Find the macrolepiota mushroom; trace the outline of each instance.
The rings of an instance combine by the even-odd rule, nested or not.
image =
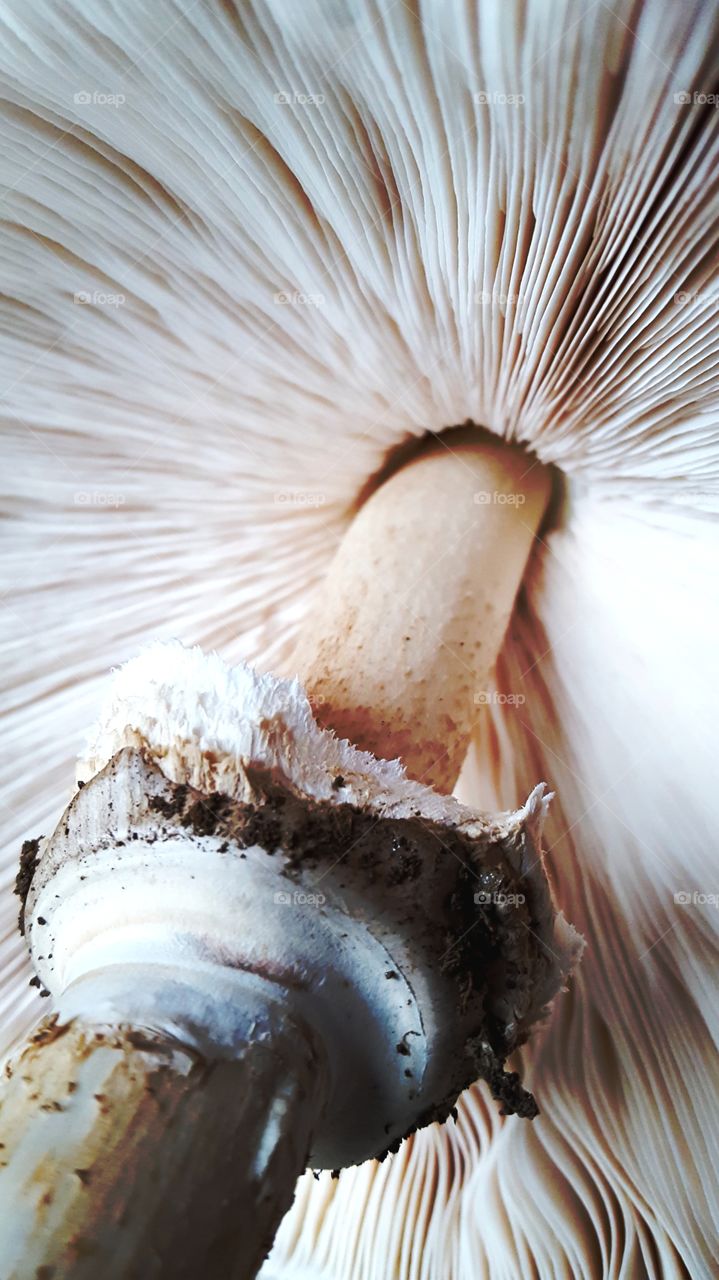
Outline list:
[[[480,694],[470,756],[457,791],[474,811],[517,811],[540,778],[556,792],[545,821],[546,854],[558,902],[589,943],[570,991],[555,1004],[550,1032],[521,1050],[522,1078],[542,1106],[535,1122],[501,1116],[481,1081],[460,1096],[457,1123],[426,1126],[383,1161],[303,1180],[264,1273],[269,1277],[466,1276],[696,1277],[712,1275],[719,1218],[711,1154],[716,1135],[716,887],[714,779],[719,713],[715,672],[717,523],[716,91],[717,6],[713,3],[426,0],[421,4],[346,2],[196,4],[5,0],[0,16],[3,89],[0,384],[3,421],[3,509],[14,538],[1,560],[4,682],[2,1044],[24,1037],[44,1006],[30,979],[11,891],[21,841],[53,830],[68,796],[67,781],[110,665],[132,658],[148,640],[174,638],[288,674],[296,632],[368,482],[401,443],[470,419],[557,469],[564,494],[534,550],[494,677]]]
[[[418,1127],[449,1117],[461,1091],[482,1077],[506,1113],[534,1119],[537,1103],[505,1063],[543,1017],[579,955],[580,940],[553,907],[541,860],[539,833],[547,802],[540,785],[520,811],[489,818],[442,794],[456,782],[476,712],[476,691],[487,683],[549,491],[548,472],[523,453],[468,431],[414,458],[382,484],[363,506],[342,543],[293,659],[322,715],[343,737],[317,726],[302,686],[172,645],[158,645],[122,669],[81,766],[81,786],[49,840],[26,846],[19,877],[22,917],[39,980],[58,1004],[10,1064],[0,1104],[5,1161],[0,1173],[5,1262],[12,1274],[29,1275],[44,1267],[69,1275],[197,1275],[205,1266],[239,1278],[256,1274],[307,1162],[331,1170],[383,1155]]]

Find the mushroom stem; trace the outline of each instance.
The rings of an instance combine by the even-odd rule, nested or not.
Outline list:
[[[12,1066],[2,1096],[3,1163],[0,1172],[0,1219],[3,1224],[3,1276],[15,1280],[39,1276],[115,1280],[192,1280],[202,1274],[245,1280],[256,1273],[270,1246],[279,1221],[292,1202],[296,1180],[304,1169],[322,1095],[323,1074],[305,1036],[278,1008],[269,1029],[266,1003],[258,1010],[250,992],[237,991],[237,1043],[224,1055],[166,1027],[93,1018],[91,1013],[113,988],[113,974],[100,971],[66,993],[85,1015],[56,1014],[47,1019]],[[137,965],[130,981],[138,989],[153,987],[153,970]]]
[[[517,447],[490,440],[474,431],[448,446],[442,443],[411,461],[380,486],[361,509],[343,539],[295,651],[294,665],[309,692],[317,720],[354,744],[384,759],[401,758],[409,775],[441,791],[451,791],[459,773],[531,549],[549,497],[550,472]]]
[[[542,1016],[578,954],[578,942],[555,917],[536,844],[545,803],[539,787],[520,811],[490,820],[408,779],[385,760],[399,756],[413,777],[448,790],[456,779],[548,494],[548,474],[518,449],[472,437],[418,458],[388,480],[363,507],[344,541],[296,658],[320,722],[381,759],[373,760],[319,728],[297,683],[223,670],[218,659],[186,657],[188,681],[170,664],[113,709],[104,730],[104,760],[75,795],[55,831],[21,870],[22,918],[40,979],[57,1000],[57,1011],[19,1055],[1,1098],[0,1218],[8,1223],[3,1276],[163,1280],[207,1274],[248,1280],[260,1265],[308,1158],[319,1167],[337,1168],[392,1149],[417,1126],[448,1116],[461,1090],[481,1075],[508,1111],[533,1118],[537,1105],[504,1063]]]

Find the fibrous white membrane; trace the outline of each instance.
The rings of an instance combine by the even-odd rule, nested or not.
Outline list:
[[[716,2],[549,0],[314,0],[221,4],[92,0],[5,0],[0,11],[3,94],[0,397],[5,456],[4,505],[14,533],[3,558],[4,929],[0,1015],[8,1043],[36,1014],[10,890],[20,840],[50,830],[71,787],[72,765],[110,669],[153,638],[175,637],[279,669],[360,489],[396,442],[468,419],[525,444],[563,473],[568,497],[536,551],[498,669],[498,690],[527,698],[478,709],[477,750],[465,773],[463,798],[482,807],[514,807],[541,778],[558,792],[548,822],[549,861],[564,911],[589,940],[580,975],[526,1065],[543,1114],[532,1125],[500,1118],[481,1087],[464,1096],[458,1124],[419,1133],[386,1163],[301,1185],[265,1275],[323,1280],[710,1277],[717,1223],[716,781],[717,347],[719,312],[715,254],[719,145]]]

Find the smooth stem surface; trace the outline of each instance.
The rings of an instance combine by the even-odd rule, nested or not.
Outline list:
[[[142,1030],[98,1028],[75,1019],[64,1027],[51,1021],[15,1061],[0,1100],[0,1210],[3,1280],[195,1280],[200,1277],[247,1280],[255,1275],[292,1200],[296,1178],[304,1169],[323,1076],[294,1027],[274,1038],[245,1043],[235,1057],[210,1060],[172,1039]]]
[[[444,792],[453,790],[550,492],[549,472],[519,448],[477,437],[448,447],[441,445],[411,461],[384,483],[363,506],[345,536],[305,626],[292,662],[309,692],[317,720],[341,736],[385,759],[400,757],[410,775]]]

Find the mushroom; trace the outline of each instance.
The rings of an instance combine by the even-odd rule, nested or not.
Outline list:
[[[533,1124],[499,1119],[483,1084],[461,1096],[457,1123],[421,1130],[384,1162],[303,1181],[266,1273],[332,1277],[384,1273],[389,1256],[399,1275],[521,1275],[531,1259],[539,1275],[712,1274],[717,1223],[710,1155],[717,1115],[714,1063],[713,775],[718,717],[711,636],[716,627],[716,295],[714,256],[717,114],[713,107],[717,16],[715,4],[464,3],[187,6],[7,2],[3,8],[4,157],[2,386],[12,547],[3,560],[7,713],[3,778],[6,896],[0,1008],[5,1045],[18,1041],[38,1015],[9,891],[21,840],[51,830],[67,797],[66,780],[109,664],[132,657],[148,639],[175,636],[279,672],[357,498],[397,444],[469,419],[523,445],[560,472],[565,495],[536,549],[477,727],[459,793],[476,810],[516,810],[539,778],[557,791],[544,827],[557,901],[589,941],[576,981],[554,1010],[551,1032],[520,1055],[543,1112]]]
[[[0,1172],[0,1215],[6,1222],[5,1261],[24,1276],[46,1269],[70,1275],[195,1275],[204,1268],[242,1277],[255,1275],[307,1162],[330,1170],[384,1155],[417,1128],[451,1115],[460,1092],[481,1076],[507,1113],[534,1118],[537,1103],[504,1063],[543,1018],[579,955],[581,941],[553,908],[541,861],[539,833],[547,802],[540,785],[519,812],[489,818],[441,794],[455,783],[476,711],[477,682],[487,683],[547,497],[548,473],[519,450],[468,432],[407,462],[369,498],[346,534],[294,658],[326,720],[344,736],[319,727],[300,685],[169,644],[155,646],[123,669],[82,764],[79,789],[49,840],[27,846],[19,877],[22,917],[39,980],[58,1004],[8,1066],[9,1082],[0,1097],[5,1163]]]

